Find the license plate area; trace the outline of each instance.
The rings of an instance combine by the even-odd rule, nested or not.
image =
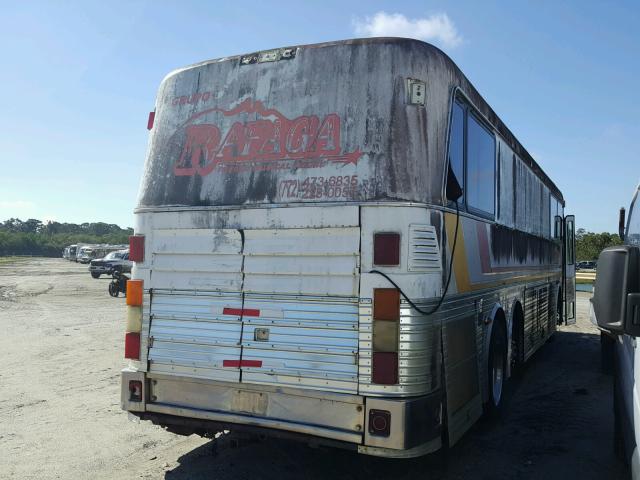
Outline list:
[[[231,411],[264,416],[267,411],[269,399],[267,392],[259,392],[240,390],[236,390],[233,394],[230,407]]]

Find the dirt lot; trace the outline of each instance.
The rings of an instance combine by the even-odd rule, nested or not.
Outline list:
[[[213,441],[194,437],[177,437],[145,422],[135,425],[119,407],[119,372],[123,365],[124,300],[110,298],[107,293],[108,279],[92,280],[85,266],[54,259],[30,259],[11,265],[0,264],[0,427],[0,478],[43,479],[117,478],[220,479],[232,478],[273,479],[431,478],[436,479],[625,479],[625,471],[612,454],[611,379],[599,373],[599,341],[596,330],[588,322],[588,296],[580,293],[578,325],[562,329],[530,362],[522,378],[513,386],[507,410],[499,421],[482,420],[447,454],[406,461],[383,460],[330,449],[315,449],[285,441],[241,442],[229,434]]]

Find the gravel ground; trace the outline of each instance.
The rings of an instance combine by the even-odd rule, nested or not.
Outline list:
[[[119,478],[216,479],[300,479],[410,478],[453,479],[626,479],[627,472],[612,454],[611,378],[599,372],[599,340],[597,331],[588,321],[588,294],[579,294],[577,325],[563,328],[530,360],[521,379],[511,385],[506,411],[499,420],[481,420],[450,452],[411,460],[384,460],[333,449],[315,448],[283,440],[243,441],[230,434],[215,440],[172,435],[146,422],[134,424],[119,407],[119,371],[124,365],[122,360],[125,307],[123,298],[113,299],[107,293],[108,278],[94,280],[88,275],[87,267],[59,259],[26,259],[10,265],[0,264],[0,447],[0,478],[43,479]]]

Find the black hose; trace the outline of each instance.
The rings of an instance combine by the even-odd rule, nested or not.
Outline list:
[[[427,311],[423,310],[416,305],[402,290],[388,275],[378,270],[371,270],[369,273],[379,274],[385,278],[394,286],[410,305],[410,306],[423,315],[431,315],[439,310],[443,303],[449,288],[450,282],[451,281],[453,261],[456,248],[459,224],[459,206],[456,200],[455,204],[456,210],[456,224],[449,267],[449,269],[444,291],[438,302],[431,310]]]

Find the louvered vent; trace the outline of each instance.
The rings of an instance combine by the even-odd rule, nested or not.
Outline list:
[[[408,271],[441,271],[441,266],[440,255],[435,227],[429,225],[411,224],[409,231],[409,260]]]

